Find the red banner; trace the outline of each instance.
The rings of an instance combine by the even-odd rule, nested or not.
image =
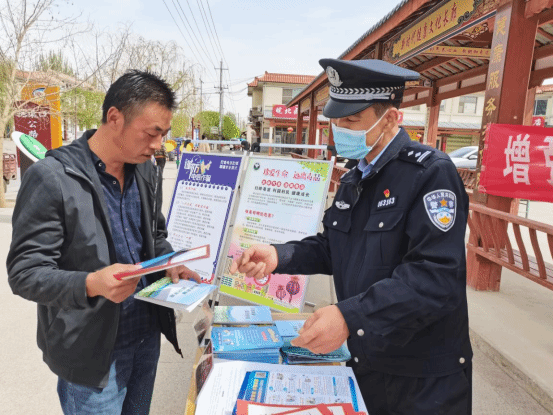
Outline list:
[[[548,202],[553,202],[553,131],[542,127],[534,127],[504,124],[489,124],[486,133],[480,178],[478,191],[493,195]]]
[[[298,111],[298,107],[297,105],[289,108],[286,107],[286,105],[273,105],[272,114],[273,118],[290,118],[294,119],[297,118]]]
[[[14,116],[15,131],[21,132],[30,136],[37,140],[49,150],[52,149],[52,145],[51,124],[49,107],[41,106],[31,102],[27,102],[19,109]]]

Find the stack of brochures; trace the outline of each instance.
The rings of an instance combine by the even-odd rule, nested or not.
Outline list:
[[[273,325],[273,320],[270,308],[266,306],[215,306],[213,313],[213,324],[224,325],[257,325],[264,324]]]
[[[282,339],[275,326],[250,326],[248,327],[212,327],[211,336],[214,356],[221,359],[238,360],[266,363],[280,363],[280,349],[283,345]]]
[[[345,362],[351,359],[351,355],[345,344],[338,349],[332,352],[324,354],[316,354],[304,348],[293,346],[289,343],[299,335],[299,331],[303,326],[304,320],[284,320],[275,322],[277,328],[283,340],[282,355],[283,363],[288,364],[309,364],[322,363]]]

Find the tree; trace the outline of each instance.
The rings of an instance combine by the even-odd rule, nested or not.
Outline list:
[[[204,111],[196,115],[195,120],[199,121],[201,124],[200,134],[205,134],[210,138],[215,139],[219,138],[218,133],[214,134],[211,133],[211,127],[219,127],[219,113],[214,111]],[[239,129],[233,121],[228,115],[225,115],[223,119],[223,139],[230,139],[239,137],[240,133]]]
[[[173,137],[184,137],[189,130],[190,124],[190,119],[186,113],[182,110],[178,110],[174,112],[173,117],[171,123],[171,133]]]

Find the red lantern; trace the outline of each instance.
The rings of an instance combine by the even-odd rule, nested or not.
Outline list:
[[[286,296],[286,292],[283,286],[284,285],[279,285],[277,290],[275,294],[278,299],[282,301],[282,299]]]
[[[297,294],[300,290],[300,286],[298,280],[299,280],[297,276],[292,276],[290,281],[287,283],[286,287],[286,291],[290,294],[289,303],[291,303],[292,297],[292,296]]]
[[[290,133],[294,131],[294,128],[292,127],[288,127],[287,131],[289,132],[287,133]]]

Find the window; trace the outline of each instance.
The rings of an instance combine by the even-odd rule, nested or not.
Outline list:
[[[282,104],[287,104],[293,97],[293,89],[284,88],[282,91]]]
[[[421,107],[420,105],[416,105],[414,106],[408,107],[409,110],[414,111],[420,111]]]
[[[547,100],[540,99],[535,101],[534,114],[536,116],[541,116],[546,115],[547,104]]]
[[[441,112],[445,112],[445,102],[443,99],[440,103],[440,107],[439,111]]]
[[[458,113],[467,114],[476,114],[476,111],[477,97],[471,96],[462,96],[459,98],[459,102]]]

